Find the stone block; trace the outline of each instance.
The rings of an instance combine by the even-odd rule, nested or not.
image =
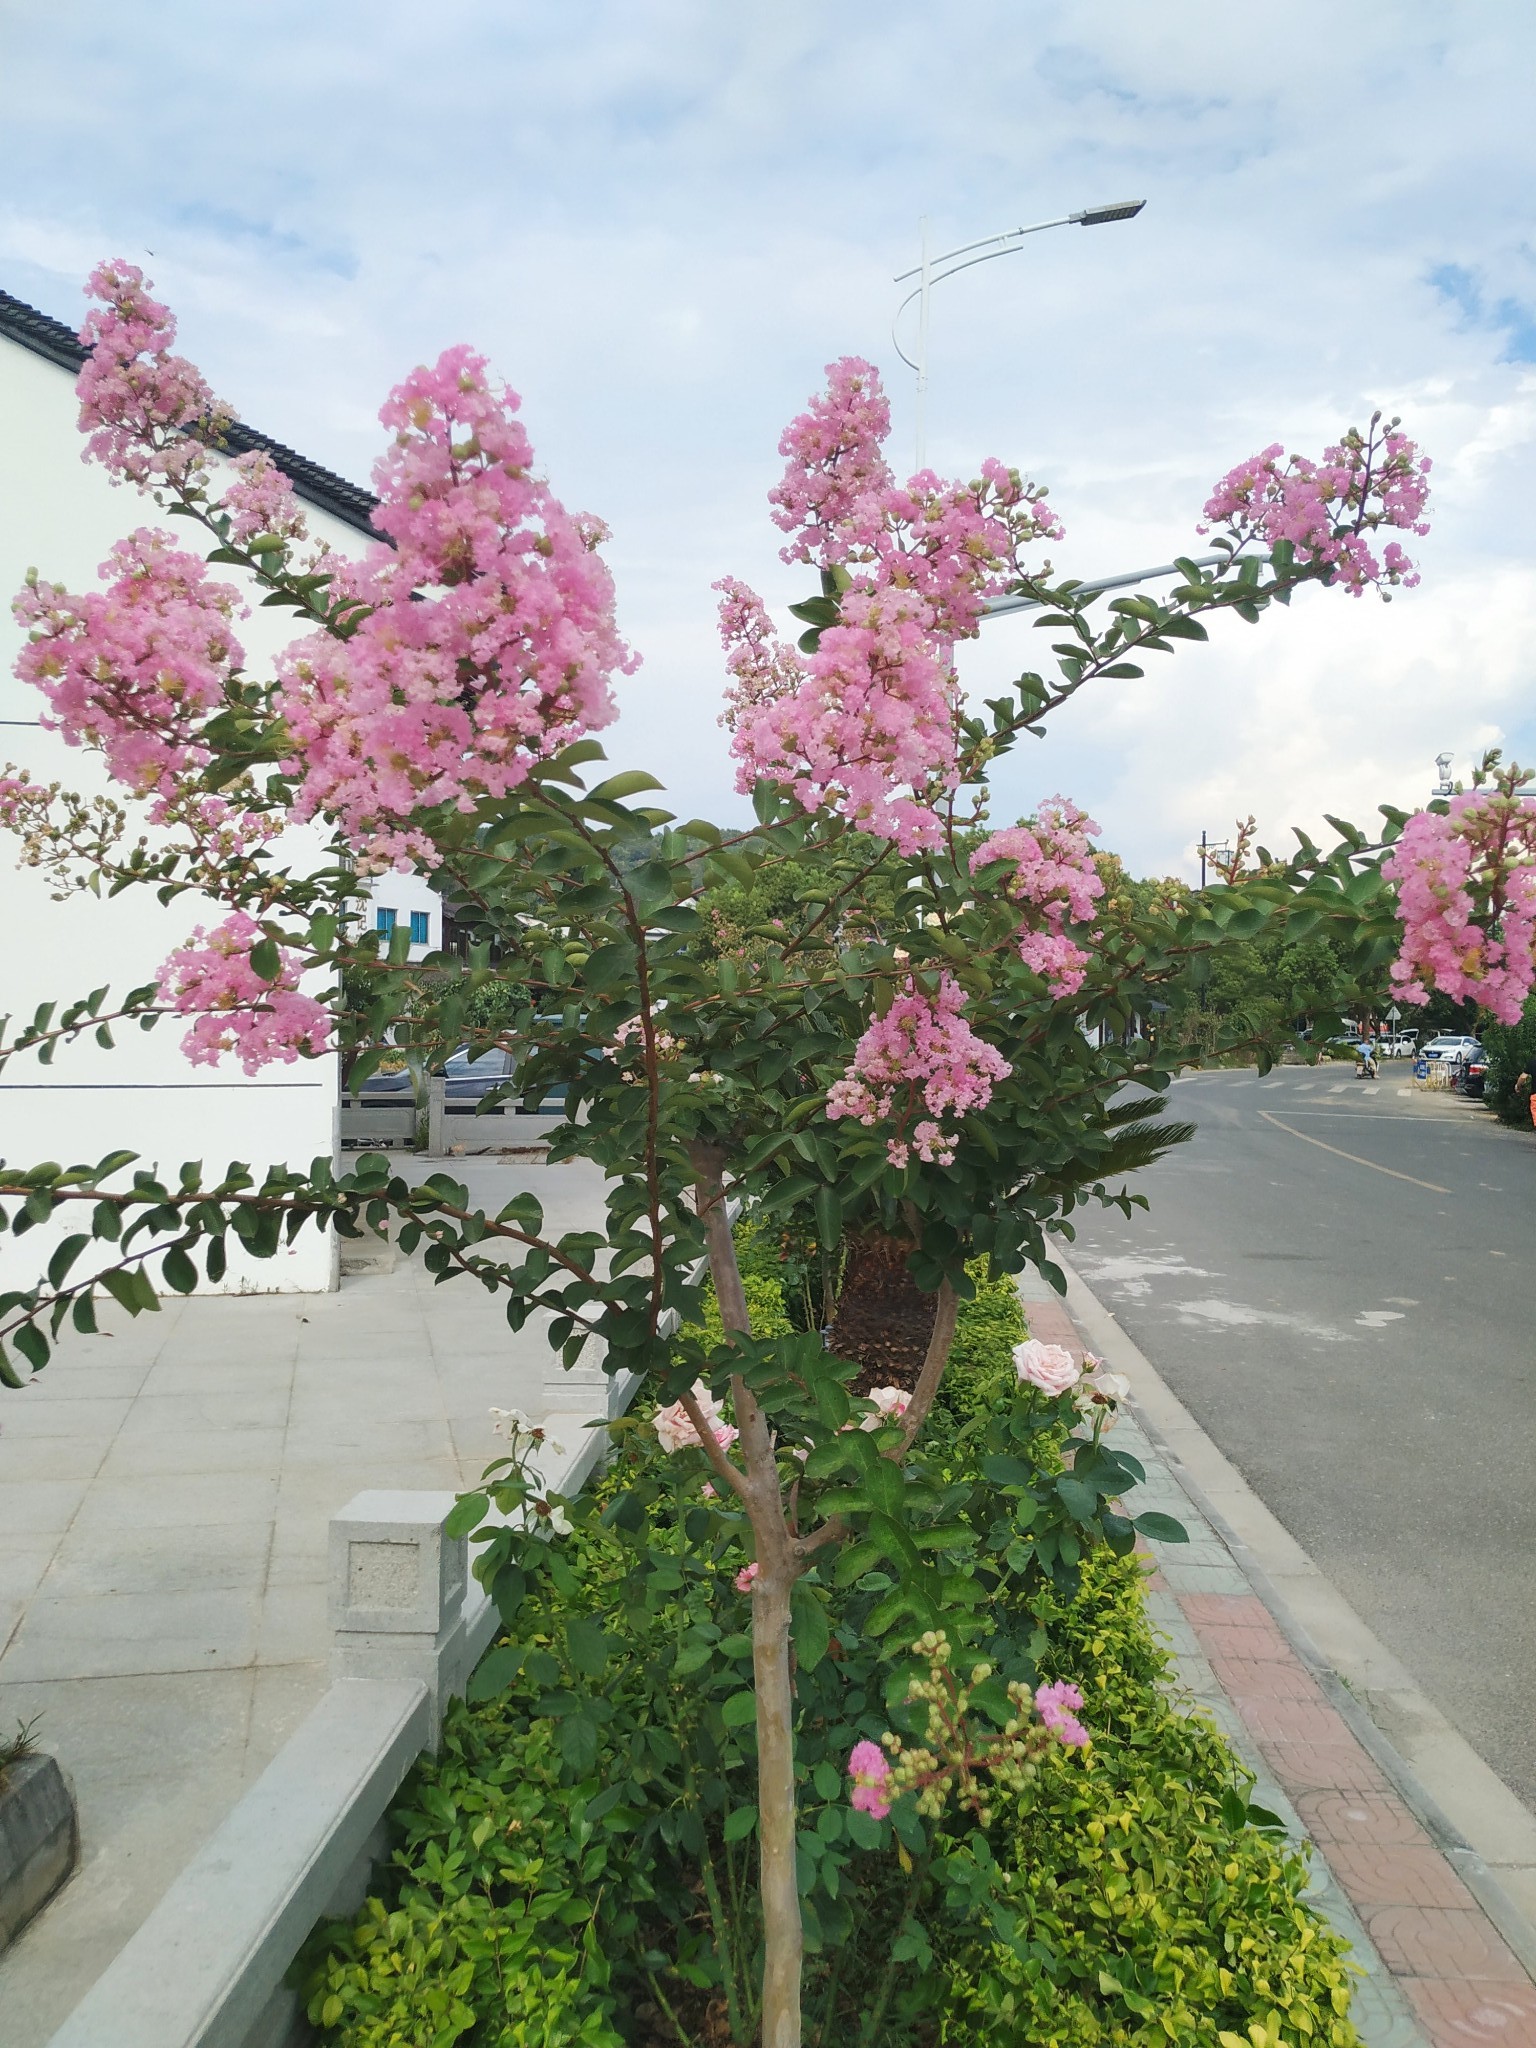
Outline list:
[[[74,1798],[55,1758],[36,1753],[19,1759],[0,1774],[0,1951],[4,1950],[68,1877],[78,1856],[78,1825]]]
[[[339,1634],[436,1636],[462,1605],[467,1579],[467,1541],[447,1538],[442,1527],[456,1500],[452,1492],[371,1490],[356,1495],[330,1522],[331,1625]]]

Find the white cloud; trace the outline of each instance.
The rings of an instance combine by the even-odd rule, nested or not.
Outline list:
[[[1536,150],[1525,102],[1536,23],[1512,9],[1445,11],[1418,0],[1353,12],[1307,0],[1287,10],[1228,10],[1217,31],[1132,0],[887,5],[875,34],[814,0],[581,0],[560,9],[446,0],[430,16],[403,0],[216,11],[181,0],[130,17],[95,0],[60,0],[46,38],[12,35],[0,98],[11,143],[9,211],[0,222],[0,284],[68,317],[89,262],[110,251],[142,261],[183,316],[183,340],[247,418],[351,474],[367,475],[378,399],[401,370],[452,340],[472,338],[525,395],[531,431],[564,496],[609,518],[626,629],[647,655],[612,751],[662,764],[685,812],[730,806],[709,583],[730,569],[782,602],[798,595],[762,506],[779,432],[833,354],[858,351],[890,365],[891,273],[910,262],[920,211],[943,244],[1122,193],[1150,200],[1133,225],[1050,234],[946,287],[935,303],[930,456],[965,473],[992,451],[1048,477],[1070,533],[1058,564],[1091,575],[1181,552],[1213,477],[1271,438],[1312,449],[1378,404],[1400,412],[1436,458],[1440,487],[1423,588],[1386,607],[1315,591],[1253,632],[1225,621],[1211,646],[1074,704],[1060,734],[1007,777],[1010,801],[1071,789],[1138,866],[1172,867],[1200,832],[1253,810],[1272,843],[1288,825],[1422,795],[1436,750],[1536,740],[1527,659],[1536,612],[1528,468],[1536,383],[1490,308],[1536,296],[1524,211]],[[995,678],[1030,634],[996,626],[967,671]],[[1461,305],[1429,282],[1449,265],[1478,283]],[[896,378],[898,456],[910,445],[909,391]]]

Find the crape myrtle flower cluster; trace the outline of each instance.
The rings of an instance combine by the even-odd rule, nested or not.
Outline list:
[[[1404,937],[1390,976],[1402,1001],[1425,1004],[1431,989],[1483,1004],[1506,1025],[1518,1022],[1536,976],[1536,801],[1519,793],[1524,777],[1518,769],[1499,770],[1492,784],[1452,796],[1445,813],[1422,811],[1412,816],[1383,864],[1383,873],[1397,884]]]
[[[938,1820],[952,1795],[984,1826],[990,1823],[995,1796],[1023,1796],[1053,1745],[1080,1751],[1090,1747],[1089,1732],[1075,1716],[1084,1704],[1080,1689],[1067,1682],[1039,1685],[1032,1698],[1028,1687],[1014,1680],[1005,1690],[1012,1711],[1000,1730],[978,1727],[970,1717],[974,1694],[993,1677],[992,1666],[979,1662],[963,1684],[951,1667],[951,1646],[943,1631],[929,1631],[913,1645],[914,1654],[928,1662],[928,1676],[911,1681],[905,1702],[925,1708],[923,1737],[915,1743],[887,1730],[879,1743],[866,1739],[855,1744],[849,1756],[850,1802],[854,1809],[884,1820],[898,1797],[912,1792],[920,1815]]]
[[[851,1116],[867,1127],[894,1120],[897,1132],[886,1141],[891,1165],[905,1168],[913,1150],[925,1163],[952,1164],[959,1136],[942,1129],[938,1119],[985,1108],[996,1084],[1013,1072],[1009,1061],[976,1034],[962,1015],[965,993],[948,973],[942,974],[935,994],[920,991],[911,977],[884,1015],[874,1019],[860,1038],[845,1076],[829,1089],[826,1114],[833,1120]]]
[[[1039,491],[993,459],[970,484],[944,482],[928,469],[898,484],[883,454],[890,411],[876,370],[856,357],[828,366],[828,387],[787,429],[779,445],[788,467],[770,497],[775,523],[789,535],[782,559],[817,567],[839,590],[837,621],[823,629],[816,651],[805,656],[779,642],[755,593],[733,578],[721,584],[720,624],[731,678],[726,714],[744,792],[762,778],[786,784],[808,812],[830,805],[859,826],[910,851],[936,842],[940,828],[935,806],[954,786],[957,764],[953,642],[977,633],[985,601],[1019,573],[1022,549],[1062,530]]]
[[[973,854],[969,865],[973,875],[1006,861],[1013,869],[1001,882],[1002,893],[1024,911],[1025,921],[1019,936],[1019,954],[1025,965],[1044,979],[1052,995],[1061,1000],[1075,994],[1082,985],[1092,954],[1067,933],[1068,924],[1083,928],[1092,917],[1095,903],[1104,893],[1104,884],[1096,869],[1090,840],[1101,828],[1068,799],[1058,795],[1045,800],[1036,819],[991,834]],[[1083,934],[1090,945],[1096,935]]]
[[[198,737],[209,716],[222,708],[245,656],[230,622],[245,609],[234,586],[210,579],[203,560],[181,549],[169,533],[143,527],[117,542],[99,572],[106,587],[79,597],[32,574],[12,604],[15,617],[30,636],[17,659],[16,673],[39,689],[49,708],[42,722],[74,745],[89,745],[103,753],[109,773],[139,797],[170,798],[182,777],[211,758]]]
[[[533,762],[614,720],[611,679],[638,666],[615,630],[613,579],[596,551],[608,532],[597,520],[569,514],[537,474],[517,395],[492,381],[484,358],[461,344],[396,386],[380,415],[394,442],[374,468],[375,522],[395,545],[373,549],[356,589],[373,606],[345,639],[319,632],[292,646],[280,662],[277,706],[297,745],[288,769],[298,782],[297,817],[323,816],[342,827],[368,869],[433,862],[431,835],[412,822],[414,814],[448,803],[469,811],[480,797],[505,795],[525,781]]]
[[[1327,564],[1333,581],[1359,597],[1369,585],[1417,585],[1417,567],[1397,540],[1386,541],[1378,558],[1368,537],[1384,527],[1426,535],[1423,513],[1428,496],[1431,465],[1393,419],[1379,435],[1380,413],[1374,415],[1367,435],[1351,429],[1317,461],[1286,451],[1277,442],[1232,470],[1220,481],[1204,509],[1206,522],[1228,528],[1237,540],[1257,536],[1268,548],[1285,541],[1293,546],[1298,562]]]
[[[330,1048],[332,1019],[324,1005],[298,990],[304,959],[292,948],[277,946],[277,971],[271,978],[256,971],[252,954],[266,936],[258,922],[238,910],[211,931],[195,928],[186,945],[173,951],[159,972],[160,998],[175,1012],[195,1019],[182,1041],[182,1049],[191,1064],[215,1064],[226,1051],[235,1053],[249,1076],[272,1062],[291,1063],[302,1055],[316,1056]]]

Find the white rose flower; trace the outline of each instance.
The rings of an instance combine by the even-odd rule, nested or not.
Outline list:
[[[1030,1339],[1015,1347],[1013,1355],[1016,1374],[1021,1383],[1031,1384],[1053,1397],[1066,1393],[1082,1379],[1082,1369],[1064,1347]]]

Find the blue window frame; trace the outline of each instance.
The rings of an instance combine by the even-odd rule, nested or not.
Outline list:
[[[393,908],[377,907],[376,912],[376,928],[378,932],[385,934],[392,934],[396,925],[398,912]]]
[[[412,945],[425,945],[429,943],[430,933],[429,913],[422,911],[411,911],[410,916],[410,941]]]

